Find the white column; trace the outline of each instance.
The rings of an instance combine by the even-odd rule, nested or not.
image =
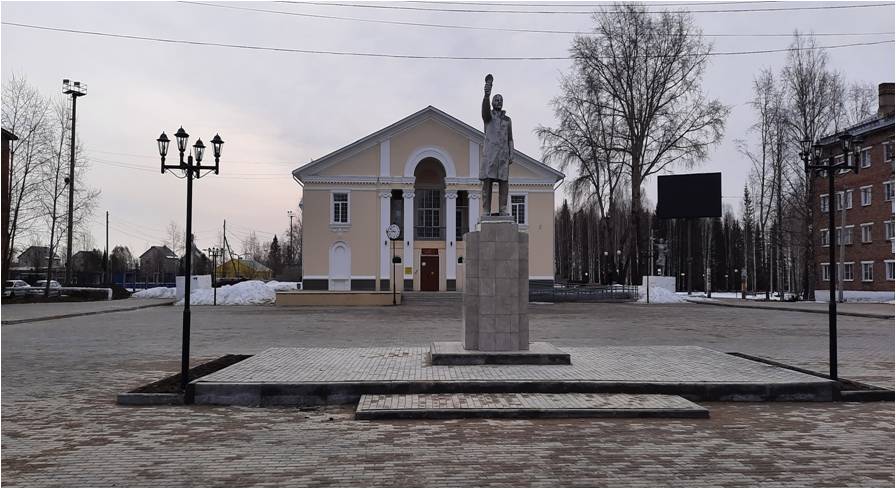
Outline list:
[[[469,224],[468,222],[469,231],[476,231],[476,226],[479,222],[479,217],[481,205],[480,200],[480,192],[476,191],[468,191],[468,212]]]
[[[446,255],[445,264],[446,272],[446,279],[451,280],[456,279],[457,256],[456,249],[456,207],[457,191],[453,190],[449,190],[445,192],[446,202],[446,217],[445,221],[446,229],[445,235]]]
[[[380,279],[391,279],[391,260],[390,247],[391,243],[386,234],[386,230],[390,224],[390,217],[391,191],[382,191],[379,193],[380,199],[380,237],[378,245],[380,249]]]
[[[391,163],[390,140],[381,141],[380,146],[380,176],[391,176]]]
[[[480,145],[473,141],[469,141],[469,176],[475,178],[479,177],[480,149]]]
[[[414,190],[403,190],[404,202],[404,223],[403,227],[404,245],[404,253],[402,267],[403,270],[409,268],[413,269],[414,264],[413,260],[414,238]],[[413,273],[407,274],[398,274],[405,279],[413,279]]]

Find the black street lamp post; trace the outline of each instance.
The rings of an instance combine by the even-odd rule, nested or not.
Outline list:
[[[838,239],[835,227],[835,216],[836,200],[834,180],[836,173],[840,170],[851,170],[858,173],[858,153],[861,147],[862,140],[845,132],[839,137],[844,160],[837,164],[833,154],[828,155],[826,164],[821,163],[822,146],[817,144],[813,146],[809,140],[803,140],[800,155],[804,162],[807,174],[812,170],[818,172],[826,172],[828,183],[828,210],[829,286],[829,357],[830,379],[838,380],[837,357],[837,313],[836,290],[837,265],[835,254],[836,243]],[[849,153],[854,153],[853,164],[849,163]],[[810,155],[815,163],[809,163]]]
[[[164,131],[157,140],[159,152],[161,159],[161,170],[163,174],[170,170],[181,170],[187,180],[186,225],[186,249],[184,292],[184,302],[182,336],[181,389],[185,395],[189,379],[190,315],[190,289],[192,277],[192,254],[193,246],[192,223],[192,184],[194,178],[198,179],[212,171],[219,174],[219,159],[224,141],[216,134],[212,140],[215,166],[201,166],[205,148],[200,138],[193,146],[193,154],[188,154],[185,162],[184,157],[187,147],[189,136],[182,127],[175,133],[179,155],[179,165],[166,165],[165,160],[170,141]],[[200,172],[204,170],[208,170],[204,175]]]

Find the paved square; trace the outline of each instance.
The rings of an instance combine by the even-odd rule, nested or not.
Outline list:
[[[356,421],[350,408],[303,411],[295,408],[183,407],[122,407],[114,404],[115,395],[179,370],[181,308],[160,307],[128,312],[2,326],[2,485],[7,486],[235,486],[363,486],[537,486],[894,486],[894,412],[892,403],[706,403],[711,419],[651,420],[526,420]],[[651,345],[695,345],[722,351],[738,351],[824,372],[827,367],[827,318],[821,314],[728,308],[700,305],[560,304],[530,306],[532,341],[548,341],[561,348]],[[194,307],[193,312],[193,363],[231,353],[257,354],[272,346],[310,348],[365,348],[404,345],[425,348],[433,341],[456,341],[460,331],[460,302],[436,297],[396,307],[354,308]],[[841,375],[893,388],[893,320],[840,317]]]

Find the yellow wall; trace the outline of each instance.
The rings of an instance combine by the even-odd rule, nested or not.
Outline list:
[[[374,144],[373,146],[364,150],[348,159],[344,160],[329,167],[320,172],[319,175],[329,176],[340,175],[367,176],[375,176],[379,174],[379,144]]]
[[[469,176],[469,140],[445,126],[432,120],[428,120],[418,125],[393,137],[390,144],[391,154],[390,160],[392,176],[402,176],[408,159],[416,150],[428,146],[435,146],[447,152],[452,159],[456,168],[457,176]]]

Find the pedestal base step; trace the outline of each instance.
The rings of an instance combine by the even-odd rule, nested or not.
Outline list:
[[[491,365],[571,365],[570,355],[549,343],[541,342],[530,343],[529,350],[521,351],[491,351],[465,350],[460,342],[433,342],[430,349],[431,365]]]
[[[709,410],[679,396],[669,395],[593,394],[583,393],[555,394],[524,393],[471,394],[449,394],[362,395],[356,410],[356,419],[438,419],[473,418],[709,418]]]

